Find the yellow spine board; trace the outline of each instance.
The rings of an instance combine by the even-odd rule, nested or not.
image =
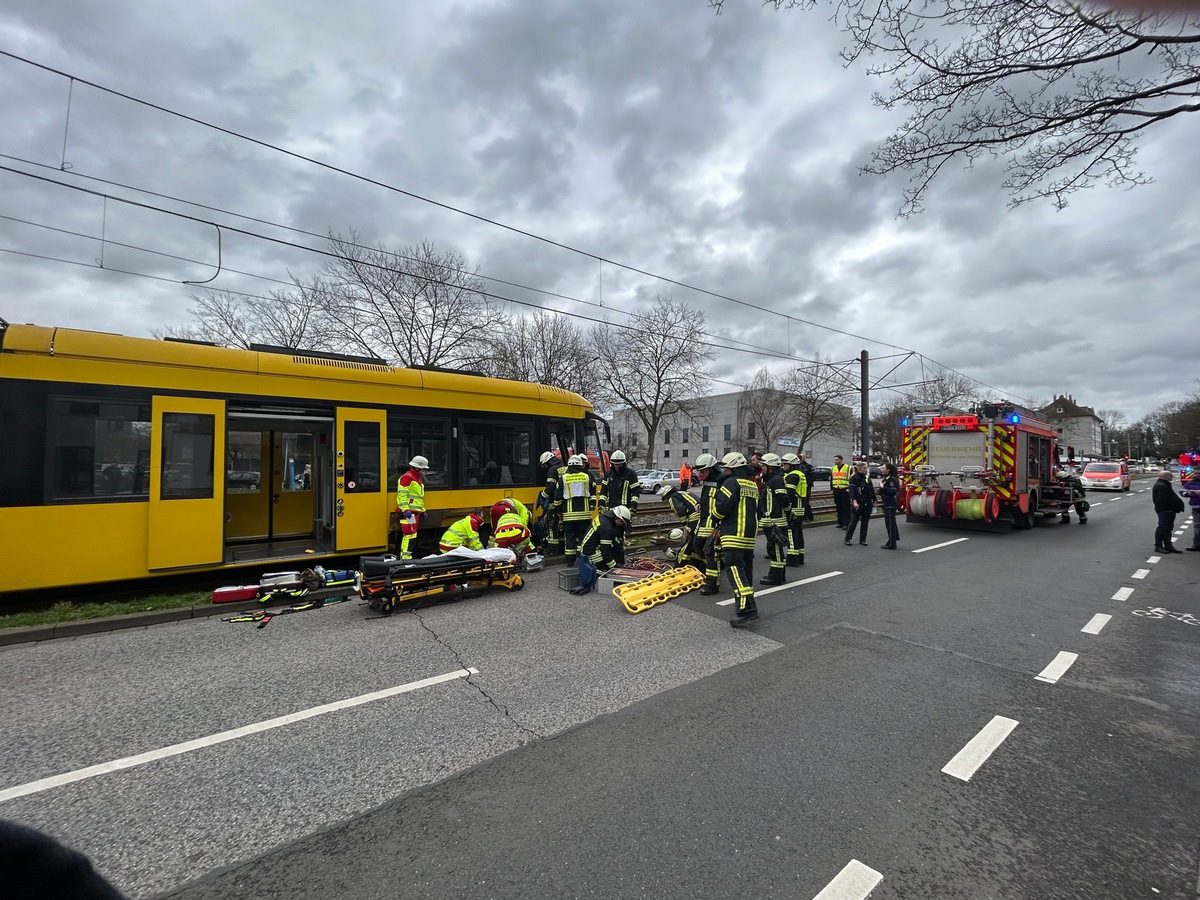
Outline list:
[[[614,595],[619,599],[628,612],[636,614],[703,586],[704,582],[704,574],[692,567],[687,566],[664,572],[653,574],[633,582],[616,586],[613,590]]]

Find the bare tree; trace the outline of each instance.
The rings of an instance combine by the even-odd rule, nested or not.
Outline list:
[[[785,396],[790,413],[791,427],[801,447],[807,446],[810,439],[820,433],[833,434],[851,429],[856,419],[851,406],[858,398],[859,385],[840,367],[832,365],[826,356],[817,359],[799,368],[788,371],[781,380],[780,389]]]
[[[947,408],[965,407],[976,394],[976,383],[968,377],[952,370],[943,369],[927,377],[920,384],[907,394],[906,399],[913,406],[925,405]]]
[[[918,213],[931,182],[952,161],[967,166],[986,156],[1007,157],[1006,187],[1012,207],[1036,198],[1050,198],[1061,209],[1070,193],[1098,182],[1127,186],[1146,184],[1151,179],[1135,166],[1136,141],[1147,128],[1200,108],[1200,14],[1194,11],[1174,16],[1128,9],[1106,9],[1066,0],[836,0],[835,16],[849,40],[841,55],[848,61],[870,57],[869,73],[889,80],[889,89],[876,95],[875,102],[886,110],[901,106],[910,112],[905,122],[875,150],[866,172],[882,174],[904,170],[912,173],[900,214]],[[764,0],[776,8],[813,8],[817,0]],[[724,0],[710,0],[719,14]]]
[[[737,436],[739,443],[752,449],[767,451],[790,429],[792,422],[792,411],[786,393],[781,390],[773,376],[764,367],[757,372],[752,383],[744,387],[737,400],[738,422],[742,433]]]
[[[497,328],[490,329],[486,339],[489,351],[478,367],[492,376],[564,388],[587,397],[597,407],[605,405],[610,401],[609,393],[595,378],[595,353],[586,334],[570,316],[548,312],[538,312],[530,316],[516,318]]]
[[[912,405],[905,397],[893,396],[872,409],[871,424],[871,447],[874,453],[889,461],[897,461],[901,459],[902,441],[902,430],[901,421],[912,411]]]
[[[166,337],[208,341],[223,346],[247,348],[256,343],[317,350],[333,350],[330,341],[324,300],[313,296],[293,277],[297,288],[293,291],[272,291],[265,297],[248,297],[224,291],[208,291],[202,295],[193,295],[194,305],[188,310],[192,321],[185,326],[151,329],[151,333],[160,338]]]
[[[351,231],[348,239],[330,232],[329,244],[333,257],[328,260],[319,279],[312,281],[311,289],[328,297],[334,331],[342,344],[408,366],[438,366],[472,368],[488,353],[487,329],[503,326],[505,320],[490,301],[475,269],[468,269],[465,259],[453,250],[440,251],[433,243],[426,242],[392,251],[380,246],[372,248],[361,245],[358,233]]]
[[[627,326],[597,325],[590,330],[596,357],[595,374],[597,382],[609,391],[616,401],[628,407],[644,426],[647,434],[647,459],[653,461],[660,425],[681,420],[695,421],[707,404],[696,395],[696,389],[708,376],[707,365],[714,354],[696,339],[706,323],[704,315],[683,303],[657,296],[649,308],[631,316]]]

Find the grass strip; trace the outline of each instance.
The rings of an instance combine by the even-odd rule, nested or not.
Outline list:
[[[155,595],[142,598],[102,602],[89,602],[75,603],[68,601],[61,601],[44,610],[26,611],[0,616],[0,628],[27,627],[93,619],[100,619],[141,612],[189,607],[206,604],[211,601],[211,592],[190,592],[185,594]]]

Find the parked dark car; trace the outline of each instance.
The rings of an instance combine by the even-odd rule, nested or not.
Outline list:
[[[830,467],[816,466],[813,471],[812,478],[813,481],[831,481],[832,472]]]

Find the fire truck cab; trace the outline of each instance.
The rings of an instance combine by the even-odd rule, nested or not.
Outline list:
[[[1059,478],[1061,459],[1054,427],[1023,407],[1002,401],[981,404],[969,410],[930,408],[916,410],[902,421],[902,500],[909,522],[976,530],[1005,531],[1013,527],[1031,529],[1039,517],[1065,517],[1076,503],[1086,513],[1081,487],[1071,477]]]

